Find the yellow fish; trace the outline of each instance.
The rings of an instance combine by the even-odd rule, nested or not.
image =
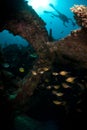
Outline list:
[[[59,89],[61,87],[58,85],[54,85],[54,87],[53,85],[54,89]]]
[[[24,71],[25,73],[25,69],[22,67],[20,67],[19,70],[19,72],[23,73]]]
[[[44,71],[48,71],[50,69],[46,67],[43,68]]]
[[[59,74],[63,76],[67,75],[69,73],[66,71],[60,71]]]
[[[32,71],[32,73],[33,75],[37,75],[37,72],[36,71]]]
[[[67,82],[72,83],[74,82],[75,78],[76,77],[68,77],[66,80]]]
[[[52,93],[55,94],[55,95],[60,97],[64,95],[62,92],[57,92],[53,90]]]
[[[64,94],[60,92],[55,94],[57,95],[55,96],[63,96]]]
[[[62,83],[63,88],[70,88],[70,86],[65,83]]]
[[[61,105],[63,103],[60,101],[55,100],[52,102],[56,105]]]
[[[47,86],[47,89],[51,89],[52,87],[51,86]]]

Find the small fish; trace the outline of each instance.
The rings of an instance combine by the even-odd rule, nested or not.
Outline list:
[[[19,70],[19,72],[23,73],[24,71],[25,73],[25,69],[22,67],[20,67]]]
[[[70,88],[70,86],[65,83],[62,83],[62,87],[65,88]]]
[[[52,75],[56,76],[59,75],[57,72],[53,72]]]
[[[43,10],[45,11],[42,12],[47,13],[51,12],[49,11]]]
[[[9,95],[9,99],[12,100],[16,98],[17,94],[18,93],[11,95]]]
[[[2,66],[5,68],[9,68],[11,66],[7,63],[3,63]]]
[[[44,71],[48,71],[50,69],[48,67],[44,67],[43,69]]]
[[[47,88],[49,91],[52,87],[51,86],[47,86]]]
[[[66,82],[73,83],[75,79],[75,77],[68,77],[66,80]]]
[[[55,95],[60,97],[64,95],[62,92],[58,92],[59,93],[55,93],[57,94]]]
[[[33,58],[37,58],[37,54],[35,53],[28,55]]]
[[[43,70],[38,72],[41,74],[44,74],[44,71]]]
[[[60,71],[59,74],[63,76],[67,75],[69,73],[66,71]]]
[[[54,87],[53,85],[54,89],[59,89],[61,87],[58,85],[54,85]]]
[[[56,96],[60,96],[58,97],[65,95],[61,92],[52,91],[52,93],[56,95]]]
[[[40,74],[44,74],[45,71],[41,68],[40,68],[36,71]]]
[[[61,105],[63,103],[61,101],[55,100],[52,102],[56,105]]]
[[[33,75],[37,75],[37,72],[36,71],[32,71],[32,73]]]

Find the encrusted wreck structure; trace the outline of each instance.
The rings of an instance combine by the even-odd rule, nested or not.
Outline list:
[[[40,84],[41,80],[45,78],[45,80],[47,75],[50,78],[48,75],[51,73],[54,75],[57,75],[57,73],[54,73],[53,66],[62,66],[60,67],[64,69],[64,66],[66,66],[73,70],[81,70],[79,69],[87,70],[87,7],[86,7],[82,5],[81,6],[77,5],[71,9],[74,14],[75,18],[77,21],[77,22],[81,27],[81,29],[77,30],[73,30],[70,35],[65,38],[60,40],[60,41],[49,42],[48,34],[46,29],[45,27],[45,23],[36,13],[31,6],[27,5],[27,3],[22,0],[18,6],[15,5],[16,2],[15,3],[14,1],[14,5],[11,9],[11,0],[8,0],[10,1],[10,5],[6,3],[7,1],[5,1],[4,5],[3,5],[3,0],[1,0],[0,3],[0,7],[1,8],[2,4],[4,7],[4,14],[2,14],[1,10],[0,8],[0,26],[0,31],[3,31],[5,29],[9,30],[11,32],[15,35],[19,35],[26,39],[32,45],[39,57],[36,63],[34,64],[33,68],[22,80],[18,81],[17,82],[18,89],[17,91],[17,95],[15,99],[15,102],[19,102],[18,103],[23,105],[24,102],[24,105],[26,101],[32,94],[33,96],[34,91],[38,86]],[[58,104],[58,102],[55,102],[55,104]],[[8,11],[8,12],[5,11],[9,10]],[[85,85],[86,87],[87,85],[87,84]],[[59,104],[61,104],[60,101]],[[16,10],[15,7],[15,6],[16,6]],[[64,102],[63,103],[65,106]],[[20,9],[19,7],[20,5]],[[9,8],[10,6],[10,10]]]

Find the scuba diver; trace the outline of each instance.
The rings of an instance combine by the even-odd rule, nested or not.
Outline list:
[[[61,20],[62,20],[64,26],[67,27],[66,23],[70,23],[68,22],[71,21],[73,26],[75,26],[75,24],[72,19],[67,17],[67,16],[56,9],[53,4],[50,3],[49,6],[53,8],[57,13],[58,14],[55,14],[50,11],[44,11],[44,13],[49,13],[53,15],[51,16],[57,17]]]

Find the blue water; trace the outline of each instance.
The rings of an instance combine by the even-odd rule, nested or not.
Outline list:
[[[73,27],[71,22],[70,21],[67,25],[67,27],[65,27],[60,19],[56,17],[52,17],[52,16],[53,15],[44,13],[44,10],[49,11],[50,11],[55,14],[57,14],[57,12],[50,7],[49,4],[50,3],[52,3],[58,11],[59,11],[65,15],[69,18],[71,18],[73,21],[74,22],[76,23],[75,18],[74,20],[73,14],[70,9],[74,4],[78,4],[87,5],[87,0],[48,0],[49,2],[47,6],[43,8],[38,9],[40,8],[35,9],[39,16],[45,21],[47,30],[48,30],[48,34],[50,29],[51,28],[53,32],[53,35],[54,39],[60,39],[66,37],[71,31],[76,29],[80,27],[76,24],[74,27]],[[37,1],[35,0],[30,0],[33,1]],[[34,6],[32,5],[31,5],[32,7]]]
[[[37,4],[37,8],[35,8],[35,10],[41,18],[45,21],[46,25],[46,28],[49,34],[50,29],[52,29],[52,34],[53,38],[58,40],[67,36],[71,31],[76,29],[80,27],[76,24],[75,18],[74,20],[73,14],[70,9],[74,4],[80,4],[87,5],[87,0],[50,0],[46,0],[46,2],[48,1],[48,4],[44,6],[43,3],[42,4],[41,1],[42,0],[38,0],[37,1],[38,3],[34,3]],[[19,36],[15,36],[7,31],[8,30],[4,30],[4,31],[0,33],[0,44],[3,44],[3,46],[8,44],[12,44],[16,43],[20,45],[21,44],[25,46],[29,43],[26,40]],[[50,11],[56,15],[57,15],[57,12],[50,7],[49,4],[49,3],[53,4],[57,10],[64,14],[65,15],[69,18],[70,18],[74,21],[72,22],[75,22],[75,26],[72,26],[72,24],[70,21],[67,25],[67,27],[64,26],[62,22],[58,17],[54,17],[50,14],[44,13],[44,10],[49,11]],[[28,1],[33,1],[35,2],[36,0],[30,0]],[[34,9],[34,5],[31,4],[31,5]],[[40,4],[41,4],[41,8],[40,9]],[[39,3],[38,1],[40,1]],[[44,1],[45,3],[45,0]]]
[[[5,30],[1,32],[0,35],[0,43],[2,47],[9,46],[7,45],[14,44],[18,44],[20,47],[20,45],[27,46],[28,44],[27,40],[23,38],[22,37],[17,35],[15,37],[11,32],[10,34],[8,30]]]

